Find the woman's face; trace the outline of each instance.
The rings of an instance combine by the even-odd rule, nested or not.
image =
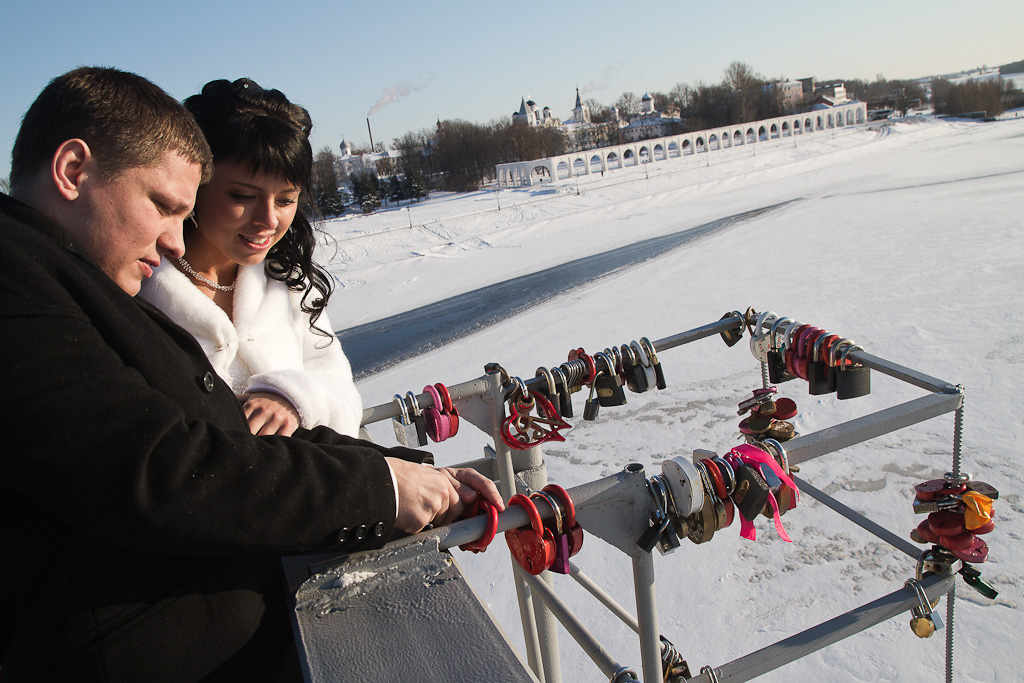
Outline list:
[[[256,265],[262,262],[271,248],[283,237],[290,226],[297,211],[300,189],[293,183],[279,176],[255,175],[245,166],[232,163],[216,163],[212,180],[198,190],[195,208],[197,231],[191,235],[186,231],[187,255],[201,253],[206,266],[211,261],[228,260],[241,265]]]

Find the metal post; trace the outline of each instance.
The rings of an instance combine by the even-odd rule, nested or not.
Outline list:
[[[601,670],[603,674],[611,679],[615,673],[622,667],[614,658],[594,637],[585,626],[557,596],[555,592],[543,582],[533,577],[526,579],[536,590],[537,595],[556,613],[558,618],[566,629]]]
[[[557,622],[555,617],[538,595],[532,594],[533,608],[540,649],[541,660],[547,683],[561,683]],[[547,484],[546,467],[544,463],[542,450],[538,445],[532,448],[516,452],[511,459],[513,471],[526,486],[532,491],[540,490]],[[549,585],[553,586],[553,577],[550,572],[545,571],[539,577]]]
[[[512,559],[513,576],[519,604],[528,663],[540,683],[546,683],[541,656],[541,648],[530,588],[523,577],[521,567]],[[498,488],[504,500],[508,501],[515,493],[515,475],[512,463],[511,450],[497,434],[494,435],[494,444],[499,475]],[[500,426],[504,420],[504,404],[502,400],[501,373],[493,372],[487,376],[490,381],[491,409],[493,415],[492,424]]]
[[[953,665],[954,625],[956,590],[955,582],[947,597],[946,616],[945,651],[945,677],[946,683],[952,683],[954,678]],[[961,475],[964,401],[963,397],[964,389],[963,385],[957,385],[956,389],[961,398],[961,402],[954,415],[954,434],[952,471],[955,476]]]
[[[642,553],[633,557],[634,586],[636,598],[643,672],[645,681],[658,681],[662,679],[659,632],[657,610],[655,599],[655,582],[653,558],[650,553]]]

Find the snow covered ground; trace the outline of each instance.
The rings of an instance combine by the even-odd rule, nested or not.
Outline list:
[[[342,285],[330,303],[334,327],[345,328],[575,258],[791,199],[787,206],[560,297],[474,335],[360,382],[367,407],[434,382],[457,383],[482,375],[484,363],[496,360],[514,374],[533,376],[536,366],[560,364],[570,348],[600,349],[646,336],[655,340],[717,320],[733,309],[774,310],[855,339],[870,352],[966,388],[963,468],[1000,489],[989,562],[978,566],[1001,595],[988,601],[961,582],[957,590],[955,662],[958,681],[1018,681],[1019,613],[1024,557],[1013,545],[1024,533],[1018,471],[1024,351],[1024,118],[983,124],[918,118],[883,129],[818,133],[756,145],[675,160],[530,188],[437,196],[413,207],[332,221],[322,258]],[[699,547],[687,541],[671,556],[655,556],[660,627],[696,671],[706,663],[717,666],[897,589],[915,570],[909,558],[806,497],[803,505],[782,518],[794,542],[782,543],[762,518],[756,542],[739,539],[736,524]],[[635,461],[658,473],[661,460],[702,447],[722,452],[738,442],[736,403],[760,383],[759,367],[743,342],[732,349],[714,337],[661,353],[669,388],[628,397],[628,406],[604,409],[594,424],[575,419],[567,441],[546,449],[549,480],[569,487],[608,475]],[[804,464],[800,476],[904,537],[922,519],[912,513],[913,485],[950,469],[953,419],[951,414]],[[940,679],[944,668],[943,634],[921,641],[909,631],[907,614],[769,674],[761,680],[911,681]],[[871,396],[851,401],[809,396],[802,380],[780,385],[780,394],[798,401],[797,431],[807,433],[925,394],[874,372]],[[485,555],[457,554],[462,567],[518,647],[522,637],[506,547],[498,541]],[[556,589],[620,662],[641,669],[635,635],[567,577],[556,577]],[[590,536],[575,563],[633,610],[630,560]],[[467,425],[457,438],[431,447],[441,465],[479,458],[488,438]],[[601,681],[599,670],[563,631],[561,642],[564,681]],[[394,443],[389,423],[370,428],[381,443]]]

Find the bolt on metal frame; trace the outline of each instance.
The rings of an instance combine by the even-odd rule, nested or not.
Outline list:
[[[575,502],[577,522],[589,533],[598,536],[632,558],[637,614],[635,618],[574,565],[570,576],[639,635],[644,681],[662,680],[661,658],[652,555],[637,548],[636,541],[649,525],[649,515],[654,509],[643,467],[632,463],[615,475],[567,489]],[[950,412],[956,412],[953,472],[960,474],[964,389],[858,349],[847,357],[878,372],[933,393],[785,442],[788,461],[795,465]],[[555,594],[550,572],[531,577],[512,561],[529,666],[540,683],[561,683],[556,619],[613,683],[634,681],[635,673],[615,660]],[[767,647],[717,667],[704,667],[690,682],[747,681],[912,609],[919,603],[913,588],[905,587]],[[493,438],[493,448],[486,448],[486,458],[458,465],[474,468],[496,481],[504,499],[524,490],[539,490],[548,482],[541,447],[513,452],[500,437],[505,410],[501,375],[496,372],[449,387],[452,399],[459,402],[460,415]],[[917,561],[923,551],[797,477],[801,490]],[[735,316],[652,342],[657,353],[722,333],[743,331],[743,322]],[[487,522],[480,516],[421,533],[436,538],[441,551],[481,538]],[[954,591],[956,574],[926,576],[920,583],[930,600]],[[529,524],[526,511],[515,505],[499,515],[498,533]],[[364,409],[363,424],[399,417],[400,409],[394,402]],[[952,597],[947,601],[947,680],[951,680],[953,612]],[[429,395],[416,396],[422,408],[434,405]],[[524,380],[527,387],[541,386],[542,377]]]

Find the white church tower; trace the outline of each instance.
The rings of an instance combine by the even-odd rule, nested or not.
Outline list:
[[[591,123],[591,115],[588,106],[582,103],[578,87],[576,89],[576,100],[572,118],[575,123]]]

